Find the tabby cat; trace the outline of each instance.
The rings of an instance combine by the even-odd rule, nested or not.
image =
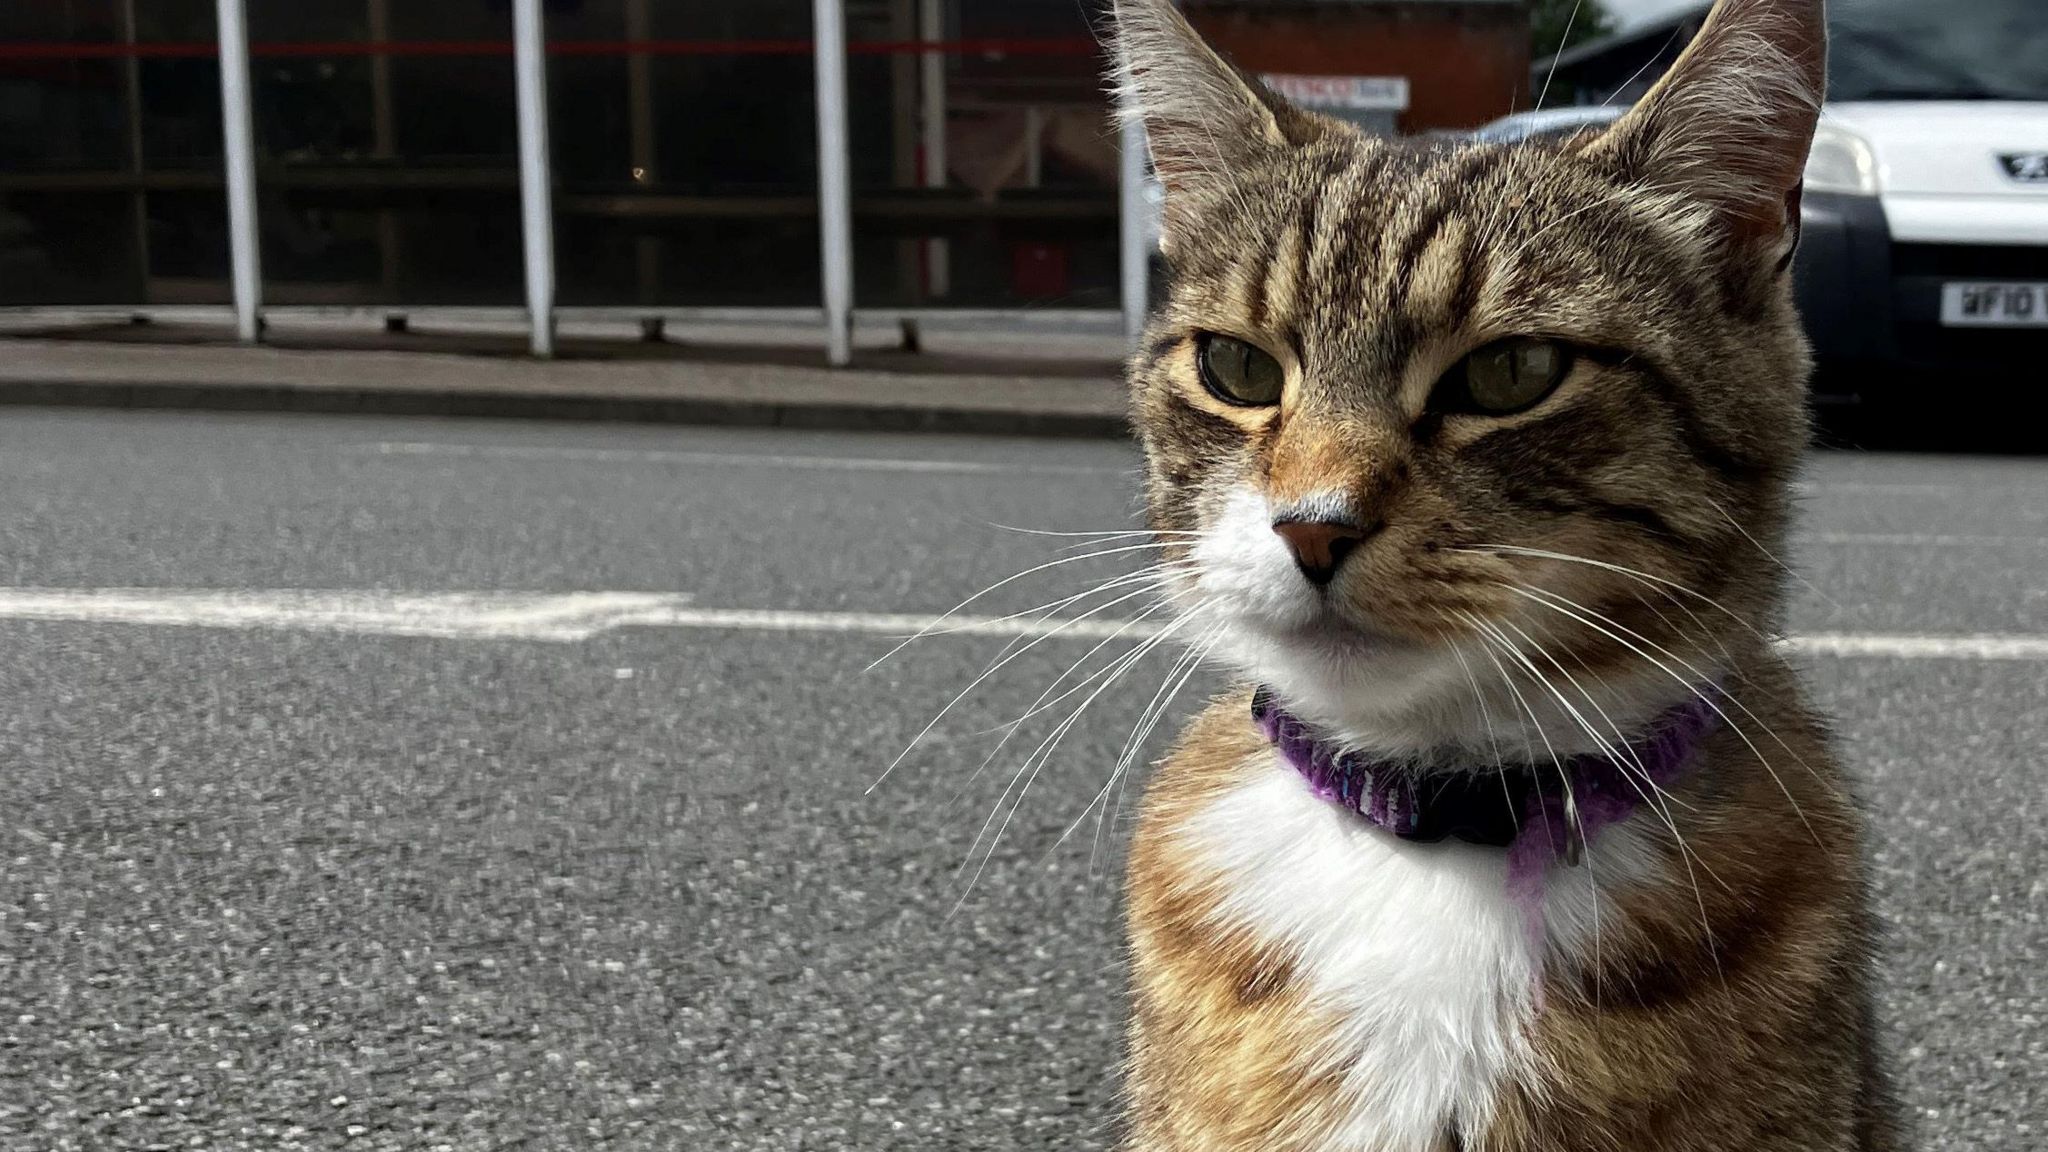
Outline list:
[[[1128,1080],[1130,1145],[1137,1152],[1340,1149],[1374,1152],[1873,1152],[1895,1144],[1873,1051],[1870,926],[1859,822],[1821,728],[1770,641],[1782,614],[1778,548],[1804,443],[1809,359],[1789,287],[1803,169],[1825,84],[1822,0],[1722,0],[1669,75],[1614,126],[1527,144],[1379,140],[1286,104],[1210,50],[1168,0],[1116,0],[1125,109],[1142,121],[1165,193],[1163,247],[1175,280],[1131,372],[1151,523],[1180,575],[1172,593],[1248,683],[1197,718],[1150,783],[1129,867],[1128,923],[1135,987]]]

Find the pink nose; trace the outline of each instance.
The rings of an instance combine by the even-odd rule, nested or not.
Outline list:
[[[1298,567],[1310,582],[1319,587],[1329,584],[1345,559],[1368,534],[1364,529],[1345,521],[1283,519],[1273,524],[1273,529],[1286,542],[1293,553]]]

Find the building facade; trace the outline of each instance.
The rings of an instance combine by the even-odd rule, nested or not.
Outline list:
[[[1102,0],[12,0],[0,5],[0,309],[234,310],[252,336],[259,314],[444,309],[660,315],[764,309],[844,325],[846,311],[1048,310],[1113,315],[1142,306],[1141,172],[1107,114]],[[1382,132],[1469,127],[1526,102],[1528,23],[1523,0],[1187,0],[1190,17],[1232,55],[1295,96]]]

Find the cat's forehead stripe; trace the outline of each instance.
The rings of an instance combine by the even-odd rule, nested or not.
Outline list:
[[[1461,319],[1457,306],[1476,261],[1470,259],[1471,229],[1465,218],[1454,216],[1445,220],[1437,229],[1413,264],[1408,278],[1405,307],[1416,321],[1438,327],[1454,325]]]
[[[1501,150],[1467,148],[1432,153],[1374,142],[1357,144],[1341,161],[1303,174],[1296,206],[1264,229],[1258,257],[1265,292],[1255,324],[1302,333],[1304,340],[1353,331],[1359,322],[1382,318],[1410,328],[1443,324],[1456,307],[1469,312],[1488,276],[1478,238],[1474,206],[1463,193],[1503,159]],[[1229,285],[1235,270],[1225,276],[1220,294],[1236,303],[1245,295]]]
[[[1227,306],[1238,315],[1243,317],[1253,332],[1260,328],[1264,306],[1264,278],[1262,270],[1267,261],[1255,258],[1231,262],[1227,267],[1222,289]]]
[[[1289,222],[1265,267],[1263,314],[1254,317],[1254,322],[1263,328],[1292,327],[1301,307],[1301,292],[1306,244],[1305,235],[1310,222],[1298,219]]]
[[[1364,185],[1378,166],[1377,161],[1389,151],[1385,145],[1356,149],[1347,163],[1332,173],[1320,186],[1310,191],[1308,199],[1318,207],[1311,221],[1315,228],[1308,267],[1308,284],[1328,286],[1334,282],[1347,242],[1357,230],[1355,216],[1355,190]]]

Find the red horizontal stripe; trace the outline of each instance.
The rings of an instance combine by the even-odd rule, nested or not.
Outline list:
[[[0,44],[0,60],[35,60],[155,58],[212,57],[218,54],[215,44],[170,42],[129,44],[109,43],[15,42]]]
[[[550,55],[585,57],[626,56],[811,56],[815,47],[811,40],[705,40],[585,41],[567,40],[548,42]],[[513,52],[512,41],[408,41],[258,42],[249,47],[254,57],[281,58],[506,56]],[[898,55],[937,52],[949,55],[1094,56],[1102,49],[1092,39],[1012,39],[988,38],[928,43],[916,41],[869,41],[848,43],[849,55]],[[217,57],[217,45],[206,42],[81,43],[61,42],[0,42],[0,60],[167,59]]]

